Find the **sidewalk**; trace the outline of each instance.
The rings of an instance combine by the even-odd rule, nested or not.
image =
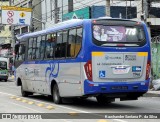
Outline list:
[[[160,97],[160,91],[153,91],[149,90],[146,94],[142,95],[145,97]]]

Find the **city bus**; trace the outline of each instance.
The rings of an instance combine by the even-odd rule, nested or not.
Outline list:
[[[18,36],[18,40],[15,49],[15,65],[16,69],[15,73],[16,85],[21,87],[21,92],[24,97],[37,93],[45,95],[52,95],[54,103],[59,104],[63,102],[62,99],[75,97],[82,98],[95,97],[98,103],[102,104],[114,102],[117,97],[122,101],[127,100],[137,100],[141,96],[148,91],[150,76],[151,59],[150,40],[149,34],[147,30],[147,26],[142,22],[122,19],[104,18],[99,18],[97,19],[74,19],[59,23],[50,28],[43,30]]]
[[[0,57],[0,80],[3,80],[7,82],[9,75],[9,58],[4,57]]]

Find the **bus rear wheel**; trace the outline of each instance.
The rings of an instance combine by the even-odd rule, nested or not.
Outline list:
[[[58,86],[55,84],[53,88],[53,100],[55,104],[61,104],[62,102],[62,98],[60,97],[59,90]]]
[[[31,92],[24,91],[23,86],[22,84],[21,89],[21,91],[22,97],[28,97],[29,95],[33,95],[33,93]]]
[[[107,104],[111,103],[115,101],[115,98],[107,98],[106,96],[102,96],[100,95],[96,97],[98,103],[101,104]]]

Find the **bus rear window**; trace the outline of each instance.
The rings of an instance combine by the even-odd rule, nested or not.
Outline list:
[[[110,25],[112,26],[104,25],[93,25],[93,31],[94,43],[100,46],[103,45],[107,44],[108,43],[113,44],[111,43],[116,44],[116,43],[129,44],[133,44],[142,45],[143,42],[143,45],[145,41],[145,37],[143,28],[140,26],[119,26],[115,25],[117,26]]]

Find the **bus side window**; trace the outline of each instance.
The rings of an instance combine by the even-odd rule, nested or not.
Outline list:
[[[41,36],[40,35],[37,39],[37,43],[36,54],[36,59],[40,59],[40,51],[41,47],[40,49],[41,40]]]
[[[57,35],[57,43],[55,53],[55,58],[61,58],[61,48],[62,40],[63,34],[62,36],[63,33],[62,32],[58,32]]]
[[[27,41],[29,41],[28,44],[28,60],[31,60],[32,58],[32,50],[33,42],[33,38],[31,38]]]
[[[57,35],[58,34],[54,33],[51,35],[52,39],[51,37],[52,42],[52,46],[53,52],[51,52],[52,54],[53,59],[55,56],[56,45],[57,41],[56,43],[57,39]]]
[[[65,58],[66,56],[66,50],[68,37],[68,31],[63,31],[63,43],[61,45],[61,57]]]
[[[44,57],[45,52],[45,48],[46,44],[45,45],[46,40],[45,42],[46,36],[42,36],[41,38],[40,49],[40,59],[43,59]]]
[[[74,57],[75,53],[75,49],[74,51],[75,47],[75,43],[76,35],[76,29],[72,29],[70,30],[69,31],[68,43],[67,48],[67,57]]]
[[[52,34],[48,34],[47,37],[46,42],[46,46],[45,59],[48,59],[53,58],[53,48],[52,44],[53,46],[52,38]]]
[[[19,49],[19,56],[18,60],[25,60],[25,50],[26,48],[24,44],[20,44]]]
[[[18,41],[16,41],[15,48],[15,60],[18,60],[19,56],[19,49],[20,45]]]
[[[76,42],[75,51],[75,58],[77,56],[81,48],[82,40],[82,28],[77,28]]]
[[[37,43],[37,38],[35,38],[34,37],[33,42],[32,54],[32,58],[33,60],[36,59],[36,55]]]

